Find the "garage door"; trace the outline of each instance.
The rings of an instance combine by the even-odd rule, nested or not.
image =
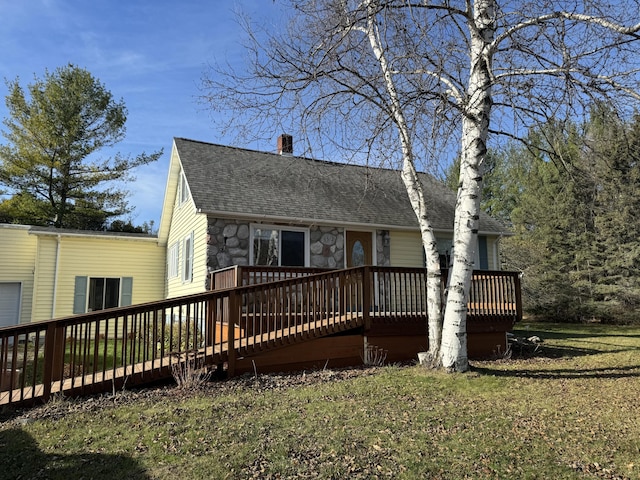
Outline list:
[[[19,323],[20,301],[20,297],[21,287],[20,283],[0,283],[0,327],[15,325]]]

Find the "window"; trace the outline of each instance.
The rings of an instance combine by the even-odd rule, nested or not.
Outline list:
[[[307,235],[308,230],[291,228],[283,229],[276,227],[257,225],[252,227],[251,254],[252,265],[284,266],[306,266],[308,263]]]
[[[182,171],[180,175],[179,198],[179,204],[181,205],[186,202],[189,198],[189,188],[187,182],[186,177],[183,171]]]
[[[183,259],[182,280],[184,283],[188,283],[192,281],[193,269],[194,243],[194,234],[192,231],[188,236],[184,238],[183,243]]]
[[[168,278],[176,278],[179,274],[179,242],[176,242],[169,248],[167,261],[168,265],[167,272]]]
[[[95,311],[122,306],[126,306],[131,305],[132,299],[132,277],[95,277],[77,276],[75,279],[74,302],[73,313],[82,313]]]
[[[88,312],[110,308],[119,306],[120,278],[89,278],[89,284],[88,303],[87,310]]]
[[[476,258],[474,264],[474,268],[485,270],[489,269],[488,245],[486,236],[478,235],[478,248],[476,252]],[[437,246],[439,254],[440,263],[440,267],[444,269],[449,268],[452,259],[453,251],[452,239],[437,239]],[[423,261],[426,263],[424,251],[423,249]]]
[[[448,269],[451,263],[451,257],[453,252],[452,239],[443,239],[437,238],[437,246],[439,257],[440,268],[444,269]],[[424,248],[423,249],[423,259],[426,263]]]

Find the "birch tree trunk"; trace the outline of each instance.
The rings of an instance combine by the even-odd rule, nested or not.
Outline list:
[[[374,54],[379,64],[384,80],[385,87],[390,99],[390,108],[400,139],[402,147],[402,178],[412,207],[418,221],[426,261],[427,273],[427,299],[429,362],[434,365],[438,363],[442,332],[442,293],[441,272],[435,234],[428,218],[423,188],[415,166],[408,124],[405,118],[392,75],[379,34],[375,18],[378,7],[376,0],[368,0],[366,4],[367,8],[367,25],[365,31]]]
[[[470,65],[470,75],[462,125],[460,181],[455,212],[454,229],[454,248],[453,261],[448,282],[448,289],[443,326],[441,349],[441,365],[444,369],[452,371],[467,371],[468,367],[466,320],[467,302],[475,258],[482,183],[483,164],[486,153],[486,140],[488,135],[491,106],[491,80],[490,49],[495,33],[495,0],[477,0],[474,5],[473,18],[469,23],[471,38]]]
[[[427,303],[428,325],[428,362],[434,367],[439,361],[439,355],[442,336],[443,319],[442,314],[442,276],[436,238],[431,225],[428,219],[422,186],[417,175],[414,164],[405,157],[403,164],[402,177],[409,196],[410,202],[418,220],[423,247],[425,253],[427,274]]]

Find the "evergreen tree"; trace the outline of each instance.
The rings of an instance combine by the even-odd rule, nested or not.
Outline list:
[[[606,320],[625,319],[632,317],[635,310],[640,304],[640,225],[637,220],[637,213],[640,208],[640,117],[636,116],[630,121],[623,121],[607,106],[597,105],[592,112],[587,138],[588,154],[591,159],[593,176],[597,180],[595,213],[596,239],[593,246],[593,276],[595,280],[593,299],[597,316]]]
[[[51,72],[46,71],[43,79],[37,79],[24,90],[17,79],[6,83],[10,91],[5,100],[10,116],[3,121],[8,130],[1,132],[8,142],[0,146],[0,185],[5,185],[14,196],[0,204],[0,220],[11,222],[95,230],[105,228],[107,220],[132,212],[126,201],[127,192],[116,187],[114,182],[132,180],[131,171],[137,167],[157,160],[162,151],[147,155],[143,153],[134,158],[119,155],[105,160],[95,155],[99,150],[113,146],[124,138],[127,110],[122,100],[116,101],[108,90],[87,71],[71,64]]]
[[[640,205],[640,119],[637,115],[630,121],[622,120],[607,106],[597,105],[592,110],[590,118],[584,125],[559,128],[552,123],[530,135],[528,148],[510,150],[505,163],[509,178],[520,178],[519,195],[512,197],[516,204],[509,217],[516,236],[503,241],[503,257],[507,267],[524,271],[523,298],[528,311],[561,321],[576,321],[594,318],[602,321],[623,322],[636,320],[635,310],[640,303],[640,225],[635,218]]]
[[[593,232],[590,211],[591,201],[586,194],[589,190],[585,183],[586,178],[579,169],[580,150],[574,128],[572,135],[561,135],[561,130],[550,127],[533,135],[529,169],[526,183],[518,200],[518,206],[512,211],[512,220],[516,236],[512,241],[519,245],[528,261],[523,265],[526,305],[530,311],[557,319],[576,320],[585,316],[585,294],[575,283],[582,275],[584,268],[583,260]]]
[[[507,226],[511,225],[511,212],[515,206],[520,192],[521,181],[520,177],[523,173],[523,163],[518,159],[519,150],[511,143],[504,151],[488,150],[486,157],[484,167],[481,206],[482,210],[501,221]],[[460,158],[458,157],[449,167],[445,169],[443,181],[447,187],[454,191],[458,191],[459,181]]]

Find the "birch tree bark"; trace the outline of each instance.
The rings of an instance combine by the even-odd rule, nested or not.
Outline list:
[[[440,348],[442,337],[442,275],[437,247],[437,241],[428,215],[423,188],[416,169],[408,123],[405,117],[394,81],[391,69],[387,60],[376,21],[376,13],[379,7],[378,3],[374,0],[366,0],[367,15],[366,26],[360,29],[366,34],[384,79],[384,85],[390,100],[390,107],[401,143],[402,157],[402,178],[412,207],[417,219],[421,236],[427,270],[427,283],[428,345],[429,363],[436,364],[439,360]]]
[[[460,176],[454,224],[454,252],[452,266],[448,282],[448,291],[443,328],[440,364],[447,370],[466,371],[468,367],[466,323],[467,302],[475,258],[482,186],[483,163],[487,150],[486,146],[491,110],[491,62],[490,49],[495,35],[495,0],[475,0],[473,11],[473,18],[469,23],[470,41],[470,70],[466,103],[463,109],[461,141],[461,153]]]

